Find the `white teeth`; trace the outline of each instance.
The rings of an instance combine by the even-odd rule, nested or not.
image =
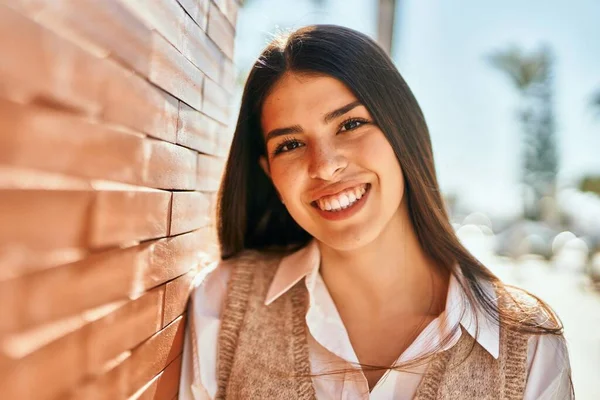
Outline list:
[[[325,199],[317,199],[316,204],[320,209],[328,211],[339,211],[343,209],[347,208],[357,201],[362,198],[366,191],[367,186],[363,184],[363,186],[356,188],[348,190],[341,194],[334,197],[328,197]]]
[[[342,194],[339,198],[340,204],[342,208],[343,208],[347,207],[350,203],[350,201],[348,197],[344,194]]]

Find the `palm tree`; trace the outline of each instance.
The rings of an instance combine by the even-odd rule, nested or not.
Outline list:
[[[548,196],[553,199],[555,194],[558,169],[558,158],[555,135],[556,130],[553,103],[553,78],[552,73],[553,57],[549,48],[543,47],[529,54],[524,53],[519,49],[514,47],[506,50],[495,52],[489,56],[489,61],[492,65],[508,75],[511,82],[519,93],[521,100],[518,114],[523,136],[522,174],[521,178],[524,185],[524,214],[526,218],[538,220],[542,218],[542,211],[540,207],[540,201],[543,197]]]
[[[600,90],[598,90],[592,97],[590,104],[593,110],[595,110],[596,113],[599,118],[600,116]]]
[[[395,23],[395,11],[397,6],[398,0],[379,0],[377,29],[378,27],[377,36],[377,41],[388,54],[391,55],[393,46],[393,35]]]

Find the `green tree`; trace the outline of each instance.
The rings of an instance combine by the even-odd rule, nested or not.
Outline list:
[[[523,202],[525,218],[537,220],[541,218],[540,200],[545,196],[555,197],[556,181],[559,165],[556,141],[556,133],[555,116],[553,100],[553,78],[552,69],[554,60],[549,47],[543,47],[528,54],[515,47],[493,53],[488,57],[490,64],[505,73],[519,93],[520,101],[518,108],[518,117],[522,132],[523,144],[522,149],[521,180],[524,185]]]
[[[600,175],[587,175],[582,178],[579,184],[579,189],[584,192],[592,192],[600,195]]]
[[[595,112],[598,117],[600,118],[600,90],[598,90],[594,95],[593,93],[591,100],[590,105]]]

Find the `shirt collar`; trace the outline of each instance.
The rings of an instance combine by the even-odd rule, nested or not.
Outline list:
[[[465,330],[490,354],[497,359],[499,355],[500,336],[498,323],[490,320],[481,309],[471,307],[459,282],[463,277],[451,275],[446,303],[445,317],[447,323],[451,325],[458,320]],[[320,264],[320,254],[317,242],[313,239],[307,246],[289,255],[282,258],[266,296],[265,302],[267,306],[276,300],[302,279],[306,277],[306,285],[311,298]],[[483,282],[484,289],[489,293],[494,293],[494,288],[489,282]]]
[[[316,241],[312,240],[308,245],[293,253],[282,258],[268,291],[264,305],[269,305],[295,285],[299,281],[308,275],[312,272],[318,271],[320,263],[320,253]]]

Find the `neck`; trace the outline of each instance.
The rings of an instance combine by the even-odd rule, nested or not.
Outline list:
[[[405,206],[399,209],[397,214],[379,236],[373,241],[362,247],[348,251],[340,251],[319,243],[321,254],[321,274],[336,304],[341,304],[358,308],[365,312],[380,315],[398,314],[411,315],[436,315],[443,311],[447,292],[448,274],[424,253],[417,237]]]

